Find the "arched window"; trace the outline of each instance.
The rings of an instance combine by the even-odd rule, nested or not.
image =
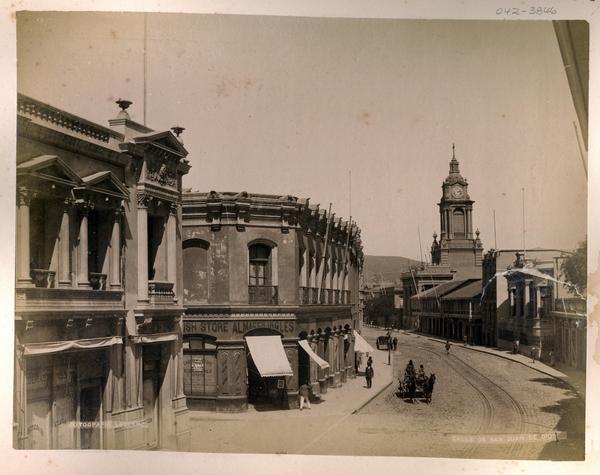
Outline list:
[[[277,270],[277,248],[266,243],[261,242],[249,245],[249,265],[248,269],[249,281],[249,304],[260,304],[273,305],[278,303]]]
[[[255,244],[249,247],[249,260],[250,268],[249,279],[249,284],[255,286],[270,286],[272,281],[271,276],[271,248],[263,244]]]
[[[184,303],[194,302],[201,303],[207,303],[209,296],[209,243],[199,239],[188,239],[183,242],[183,283]]]
[[[465,217],[464,213],[462,209],[455,209],[453,212],[453,227],[452,225],[454,236],[464,236],[465,232]]]

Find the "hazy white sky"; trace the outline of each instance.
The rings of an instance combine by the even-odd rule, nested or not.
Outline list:
[[[438,203],[453,143],[474,204],[474,226],[479,227],[485,248],[494,247],[492,212],[496,210],[498,248],[521,247],[521,188],[525,186],[527,246],[573,248],[586,232],[586,183],[573,126],[575,113],[551,22],[369,20],[164,14],[148,14],[147,125],[158,130],[178,124],[187,128],[183,136],[193,167],[183,186],[201,190],[240,191],[297,195],[327,207],[330,201],[337,216],[349,216],[348,170],[352,170],[352,215],[361,228],[366,254],[419,257],[418,226],[421,232],[424,251],[428,249],[434,229],[439,233]],[[131,116],[141,122],[143,117],[143,15],[94,13],[23,13],[18,16],[18,83],[19,91],[102,124],[117,114],[117,97],[132,99]]]

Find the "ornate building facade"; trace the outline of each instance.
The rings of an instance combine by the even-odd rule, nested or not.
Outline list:
[[[310,383],[315,394],[319,395],[355,376],[354,329],[359,329],[359,277],[363,262],[359,228],[295,197],[242,193],[189,192],[183,194],[184,308],[184,387],[190,407],[228,411],[246,410],[249,404],[286,407],[296,407],[299,384]]]
[[[182,327],[183,300],[181,266],[181,179],[188,171],[187,151],[171,131],[156,132],[132,120],[127,112],[130,101],[117,101],[122,110],[107,128],[23,95],[18,96],[17,127],[17,250],[16,263],[14,443],[15,448],[49,449],[80,448],[132,449],[137,448],[184,448],[188,447],[187,410],[183,388]]]

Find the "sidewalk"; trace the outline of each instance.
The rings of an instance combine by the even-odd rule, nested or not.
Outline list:
[[[489,354],[519,363],[548,376],[561,380],[573,388],[580,397],[585,398],[585,373],[566,367],[555,368],[545,364],[537,360],[533,363],[531,358],[521,354],[513,354],[511,351],[475,345],[470,345],[464,346],[463,342],[451,341],[453,346]],[[445,345],[446,339],[439,338],[431,335],[415,332],[403,332],[404,334],[422,337]]]
[[[317,418],[325,416],[350,414],[362,407],[375,397],[392,382],[393,366],[387,364],[388,352],[376,350],[371,354],[373,358],[374,376],[371,389],[366,388],[366,380],[364,376],[356,376],[356,378],[348,378],[346,382],[337,388],[328,388],[327,394],[322,394],[320,401],[311,403],[311,409],[305,409],[301,411],[297,409],[282,410],[278,409],[263,411],[257,410],[250,404],[247,412],[228,413],[211,411],[190,411],[190,421],[227,420],[247,420],[257,418],[263,419],[267,418],[272,419],[296,417],[311,418]]]

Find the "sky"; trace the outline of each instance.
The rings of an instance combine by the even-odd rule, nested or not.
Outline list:
[[[439,232],[438,202],[454,144],[474,205],[473,222],[480,230],[484,248],[522,248],[522,188],[525,195],[525,246],[572,249],[586,236],[587,186],[573,123],[577,119],[551,22],[386,20],[175,14],[147,14],[146,124],[158,131],[180,124],[192,167],[183,186],[203,191],[242,191],[306,197],[346,219],[350,215],[360,225],[365,253],[420,258],[419,234],[424,255],[435,231]],[[144,14],[101,13],[28,13],[17,15],[18,91],[104,125],[119,112],[114,101],[120,97],[134,101],[129,111],[134,120],[144,122]]]

